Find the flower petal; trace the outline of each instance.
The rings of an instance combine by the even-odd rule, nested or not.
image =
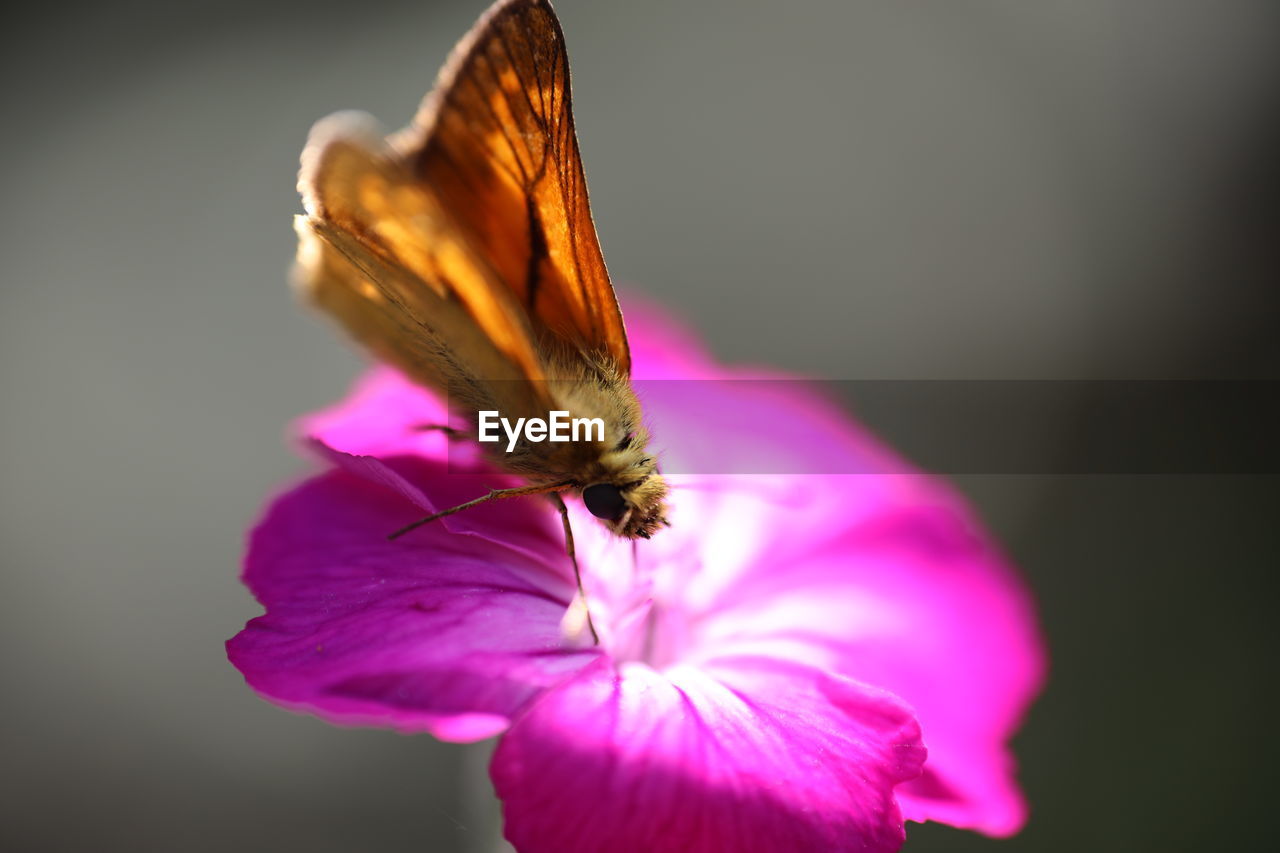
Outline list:
[[[402,455],[417,455],[444,460],[448,450],[448,438],[442,431],[422,430],[422,426],[448,425],[448,411],[441,398],[412,382],[401,373],[389,367],[380,365],[372,368],[358,378],[344,399],[325,409],[300,418],[294,425],[294,432],[306,439],[315,440],[332,449],[352,455],[386,457]]]
[[[1016,784],[1006,743],[1044,678],[1044,656],[1030,600],[1023,585],[961,507],[936,484],[919,477],[915,496],[882,506],[879,515],[839,527],[837,535],[815,543],[781,540],[759,554],[757,564],[720,590],[719,610],[704,622],[698,643],[706,653],[765,653],[808,663],[894,692],[915,709],[930,752],[925,774],[899,789],[899,799],[908,820],[937,820],[1003,837],[1019,830],[1027,810]],[[774,510],[771,523],[787,525],[787,513]]]
[[[599,653],[571,650],[562,645],[559,624],[574,590],[562,544],[546,514],[530,501],[507,501],[475,508],[472,524],[510,534],[516,546],[430,524],[393,543],[385,535],[403,523],[408,503],[395,492],[341,470],[313,478],[277,500],[252,535],[243,579],[267,610],[227,644],[229,657],[255,689],[274,702],[339,723],[388,726],[407,731],[428,731],[446,740],[474,740],[497,733],[530,698],[591,662]],[[410,483],[437,499],[443,481],[437,464],[399,459],[397,467]]]
[[[893,786],[918,774],[924,756],[917,727],[908,710],[888,693],[805,667],[783,665],[767,660],[723,660],[708,668],[677,667],[660,673],[642,664],[613,665],[604,659],[546,694],[517,719],[495,752],[491,773],[504,806],[507,838],[523,853],[652,853],[775,853],[780,850],[847,851],[894,851],[904,840],[902,821],[893,797]]]
[[[677,605],[657,641],[673,647],[659,658],[749,651],[803,661],[894,692],[916,709],[930,756],[923,776],[898,788],[903,811],[910,820],[937,820],[1005,837],[1025,823],[1026,807],[1013,775],[1013,763],[1006,744],[1044,679],[1045,655],[1028,591],[958,498],[942,482],[921,474],[803,383],[732,381],[732,377],[768,375],[717,367],[660,313],[643,305],[627,317],[642,353],[636,365],[653,364],[646,376],[696,375],[700,400],[695,408],[682,403],[680,383],[640,383],[655,435],[678,471],[680,458],[714,459],[719,471],[750,471],[751,460],[765,460],[759,471],[839,471],[805,476],[674,476],[672,527],[644,548],[643,562],[661,567],[654,596]],[[680,637],[677,627],[699,625],[693,636]]]
[[[669,311],[638,294],[624,293],[621,300],[624,309],[632,358],[632,378],[645,380],[668,379],[684,380],[723,377],[724,369],[716,363],[692,330],[672,317]]]

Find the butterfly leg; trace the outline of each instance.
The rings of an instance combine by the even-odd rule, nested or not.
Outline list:
[[[560,514],[562,521],[565,537],[566,550],[572,564],[577,590],[576,601],[570,605],[570,614],[566,614],[566,620],[575,620],[579,616],[574,612],[575,607],[581,606],[581,616],[585,618],[585,626],[589,631],[594,645],[599,645],[599,638],[590,613],[586,592],[576,557],[576,550],[569,516],[566,504],[557,492],[551,492],[549,496]],[[570,634],[577,634],[578,630],[572,630],[574,626],[569,624]],[[581,625],[576,626],[580,631]]]
[[[546,493],[554,493],[570,487],[570,483],[563,483],[543,484],[505,489],[492,489],[485,495],[467,502],[417,520],[388,535],[387,539],[395,539],[427,523],[495,499]]]

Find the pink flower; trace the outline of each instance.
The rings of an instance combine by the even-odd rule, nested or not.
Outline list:
[[[938,820],[1000,836],[1018,831],[1026,816],[1005,743],[1042,679],[1043,657],[1030,603],[1023,587],[956,497],[939,483],[914,471],[799,383],[658,383],[640,391],[668,472],[711,458],[736,471],[767,457],[769,470],[866,472],[862,475],[673,475],[672,527],[636,548],[612,538],[577,504],[570,508],[601,646],[585,648],[565,641],[560,624],[574,591],[556,514],[538,498],[500,501],[440,520],[392,543],[385,535],[421,515],[453,505],[507,481],[478,462],[462,474],[456,448],[446,471],[446,437],[412,428],[445,419],[441,402],[388,369],[374,369],[345,401],[301,424],[312,446],[337,465],[277,498],[251,536],[244,579],[267,610],[228,643],[229,656],[253,688],[275,703],[338,723],[383,726],[464,742],[503,734],[491,767],[509,838],[522,853],[678,851],[713,853],[898,850],[904,838],[903,820]],[[637,378],[731,379],[757,375],[718,367],[680,330],[634,306],[628,313]],[[691,392],[716,395],[715,415],[691,422],[679,400]]]

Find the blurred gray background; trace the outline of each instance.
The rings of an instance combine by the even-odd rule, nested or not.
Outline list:
[[[225,660],[222,643],[259,610],[236,580],[243,532],[271,490],[302,469],[281,439],[287,421],[340,396],[361,362],[329,329],[295,308],[286,287],[297,154],[312,121],[335,109],[362,107],[395,128],[408,119],[449,49],[483,9],[483,2],[174,2],[52,3],[5,9],[0,313],[0,652],[4,689],[0,752],[0,848],[25,851],[482,851],[494,847],[483,751],[375,731],[339,730],[259,701]],[[963,2],[559,2],[573,63],[577,120],[600,235],[615,281],[660,300],[696,324],[720,356],[839,378],[1280,378],[1276,325],[1280,271],[1280,5],[1262,0],[967,0]],[[959,480],[1026,572],[1039,600],[1054,662],[1049,686],[1016,742],[1034,815],[1023,835],[1003,843],[936,826],[910,826],[906,851],[1267,850],[1275,764],[1273,575],[1280,566],[1274,477],[969,476]],[[1050,461],[1088,452],[1066,421],[1029,438]]]

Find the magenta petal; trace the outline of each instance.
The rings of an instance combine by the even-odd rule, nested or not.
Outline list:
[[[937,820],[1003,837],[1019,830],[1027,817],[1007,743],[1044,678],[1045,657],[1028,591],[956,497],[942,483],[918,473],[849,418],[802,384],[723,382],[687,383],[703,400],[694,419],[680,403],[681,382],[649,385],[645,408],[668,461],[713,459],[722,471],[741,470],[761,459],[778,471],[863,472],[853,476],[675,478],[674,527],[648,546],[667,564],[679,565],[678,596],[692,611],[682,622],[701,624],[689,646],[706,655],[736,649],[797,660],[893,691],[916,709],[930,757],[923,776],[897,789],[904,814],[911,820]],[[743,373],[711,365],[689,336],[643,305],[627,315],[649,376],[742,377]],[[685,492],[684,481],[701,481]]]
[[[428,526],[395,543],[385,537],[415,511],[400,495],[342,470],[311,479],[276,501],[251,537],[244,580],[267,610],[228,643],[228,655],[253,688],[276,703],[339,723],[389,726],[405,731],[427,731],[447,740],[474,740],[495,734],[533,696],[589,663],[597,654],[563,648],[558,626],[574,589],[564,565],[563,547],[546,525],[541,509],[523,501],[477,509],[471,523],[509,530],[529,544],[541,538],[543,559],[489,538],[459,534],[441,526]],[[428,490],[444,477],[404,466],[407,479]]]
[[[675,320],[667,310],[646,300],[640,295],[627,293],[622,300],[633,364],[632,379],[652,380],[665,379],[683,380],[724,378],[726,370],[714,361],[692,330]]]
[[[899,787],[899,801],[908,820],[937,820],[1002,836],[1018,831],[1027,813],[1015,780],[1007,743],[1043,678],[1045,662],[1030,600],[1020,581],[978,531],[966,513],[937,486],[921,478],[915,498],[881,508],[881,514],[838,529],[838,535],[811,549],[802,544],[775,548],[722,592],[721,609],[705,624],[701,638],[703,648],[777,655],[832,671],[893,691],[916,710],[930,758],[922,778]]]
[[[376,366],[359,377],[346,397],[332,406],[299,419],[293,429],[299,434],[340,452],[360,456],[388,457],[402,455],[418,455],[444,460],[448,451],[448,439],[442,432],[417,429],[425,425],[448,425],[448,412],[442,400],[390,367]]]
[[[904,839],[902,820],[893,797],[893,786],[918,774],[924,755],[917,726],[906,707],[888,693],[805,667],[740,658],[697,668],[681,666],[659,673],[645,665],[601,661],[544,695],[517,719],[495,753],[491,773],[504,806],[507,838],[523,853],[776,853],[780,851],[895,851]]]
[[[848,544],[860,556],[846,588],[857,588],[864,599],[882,607],[875,631],[852,631],[829,641],[844,663],[840,670],[891,690],[914,706],[931,750],[926,775],[900,789],[900,803],[909,820],[936,820],[998,836],[1013,835],[1026,822],[1027,808],[1014,776],[1015,766],[1007,744],[1044,679],[1046,662],[1030,597],[1019,579],[960,508],[942,505],[898,512],[851,534]]]

